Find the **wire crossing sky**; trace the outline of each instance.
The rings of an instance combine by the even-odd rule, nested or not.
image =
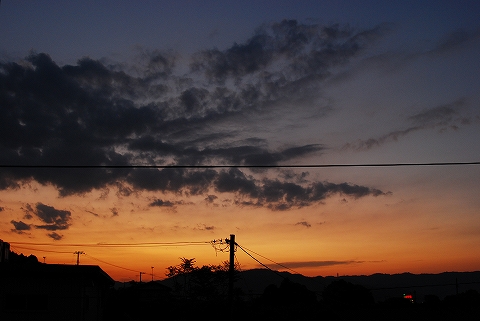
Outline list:
[[[185,169],[192,168],[319,168],[342,167],[386,167],[409,166],[452,166],[475,165],[480,165],[480,162],[434,162],[430,163],[392,163],[374,164],[376,163],[368,164],[306,164],[290,165],[286,164],[282,165],[0,165],[0,168],[4,167],[7,168],[80,168],[187,168]]]
[[[116,269],[114,265],[137,271],[176,265],[179,257],[196,258],[199,265],[217,264],[225,260],[223,251],[180,243],[185,239],[200,243],[217,235],[236,234],[241,242],[287,267],[307,275],[394,273],[426,273],[479,270],[480,262],[479,235],[480,121],[480,3],[476,1],[330,1],[183,1],[101,2],[89,1],[2,1],[0,8],[0,239],[15,244],[25,243],[25,254],[43,255],[28,244],[106,244],[87,248],[91,256],[113,264],[105,268],[116,280],[131,277],[128,270]],[[49,254],[49,263],[71,263],[70,258]],[[258,263],[244,259],[244,269],[259,267]]]

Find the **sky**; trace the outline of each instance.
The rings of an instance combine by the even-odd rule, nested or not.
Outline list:
[[[235,257],[242,269],[265,267],[313,276],[346,275],[369,275],[375,273],[438,273],[448,271],[476,271],[480,269],[480,164],[480,76],[480,1],[185,1],[1,1],[0,12],[0,236],[16,253],[32,254],[45,263],[76,264],[77,256],[81,264],[98,264],[117,281],[138,280],[142,272],[157,279],[164,278],[167,266],[179,264],[182,258],[195,258],[198,266],[222,263],[230,258],[224,240],[234,234],[238,245]]]

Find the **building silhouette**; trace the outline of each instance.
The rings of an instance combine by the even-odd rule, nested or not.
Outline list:
[[[103,320],[106,301],[108,292],[114,285],[114,280],[98,266],[88,265],[73,265],[45,264],[30,260],[9,260],[7,255],[7,259],[0,262],[0,320],[14,320],[18,321],[27,320]]]

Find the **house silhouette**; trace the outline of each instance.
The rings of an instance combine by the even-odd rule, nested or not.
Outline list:
[[[88,265],[67,265],[24,262],[20,263],[5,261],[0,263],[0,320],[14,320],[18,321],[29,320],[103,320],[107,292],[114,286],[114,280],[98,266]]]

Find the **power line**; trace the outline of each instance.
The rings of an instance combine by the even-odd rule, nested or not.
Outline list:
[[[145,272],[140,272],[140,271],[127,268],[123,267],[110,263],[107,262],[96,258],[84,253],[85,255],[86,256],[90,258],[105,264],[122,269],[134,272],[143,273]]]
[[[257,259],[249,253],[243,248],[238,244],[236,244],[237,246],[249,256],[257,262],[263,266],[267,269],[275,273],[281,277],[285,279],[285,277],[278,272],[273,270],[269,267]]]
[[[291,271],[292,272],[298,274],[302,274],[286,266],[281,264],[281,263],[276,262],[264,256],[249,249],[245,248],[247,250],[275,264]],[[242,248],[237,244],[241,249],[245,251],[243,248]]]
[[[41,249],[27,248],[29,247],[13,246],[15,247],[11,247],[11,249],[21,249],[34,251],[43,252],[55,253],[66,254],[71,254],[74,252],[59,251],[47,250]],[[9,242],[10,244],[13,242]]]
[[[169,168],[174,169],[198,169],[221,168],[322,168],[345,167],[400,167],[423,166],[455,166],[480,165],[479,161],[474,161],[472,162],[436,162],[414,163],[377,163],[355,164],[293,164],[279,165],[275,164],[267,165],[218,165],[142,165],[61,165],[35,165],[29,164],[25,165],[11,164],[0,164],[0,168],[29,168],[74,169],[102,169],[100,168],[111,169],[139,168],[148,169],[165,169]]]
[[[64,247],[151,247],[174,246],[181,246],[204,245],[209,245],[212,243],[209,241],[203,242],[199,241],[197,242],[152,242],[130,243],[92,243],[88,244],[70,243],[63,244],[53,243],[43,243],[21,242],[9,242],[10,244],[25,245],[41,246]]]
[[[271,270],[268,266],[264,264],[254,257],[239,245],[237,244],[238,247],[242,250],[249,256],[257,262],[266,268],[270,270]]]

